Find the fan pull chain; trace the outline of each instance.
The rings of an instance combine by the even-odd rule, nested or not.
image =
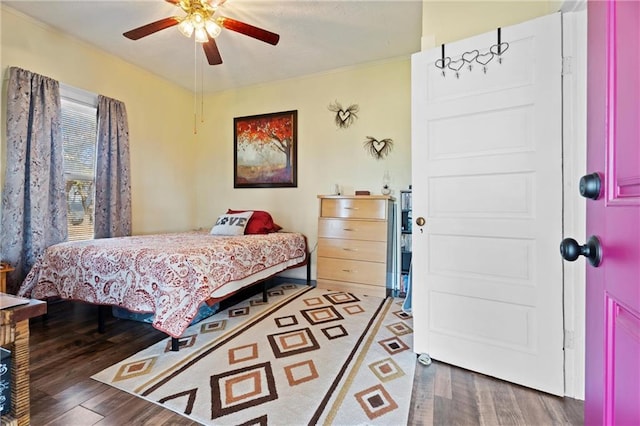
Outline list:
[[[200,55],[201,80],[201,123],[204,123],[204,62],[203,55]]]
[[[197,134],[197,47],[198,43],[197,43],[194,38],[194,134]]]

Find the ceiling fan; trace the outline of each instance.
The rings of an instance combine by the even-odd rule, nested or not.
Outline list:
[[[223,62],[220,53],[216,44],[215,39],[221,32],[223,28],[240,33],[272,45],[277,45],[279,38],[278,34],[223,16],[215,16],[218,9],[227,0],[164,0],[179,7],[187,14],[183,17],[168,17],[142,26],[123,33],[124,36],[132,40],[137,40],[154,33],[177,25],[181,33],[187,37],[195,36],[195,41],[202,43],[204,52],[210,65],[217,65]]]

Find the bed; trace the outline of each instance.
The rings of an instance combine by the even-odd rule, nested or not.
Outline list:
[[[203,303],[215,303],[247,287],[263,281],[287,269],[304,265],[308,259],[306,238],[300,233],[280,232],[252,235],[225,236],[211,235],[207,230],[180,233],[125,237],[60,243],[49,247],[38,260],[21,285],[18,295],[40,299],[57,297],[101,305],[119,306],[133,312],[154,314],[153,327],[166,333],[176,340],[187,328]]]

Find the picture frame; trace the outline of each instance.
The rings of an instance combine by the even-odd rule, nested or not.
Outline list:
[[[286,111],[234,118],[234,188],[264,188],[297,187],[297,110]]]

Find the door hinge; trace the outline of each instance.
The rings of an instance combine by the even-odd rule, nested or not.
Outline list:
[[[575,341],[575,337],[574,332],[569,330],[565,330],[564,333],[564,348],[567,349],[574,349],[575,344],[574,339]]]
[[[572,73],[572,57],[568,56],[562,58],[562,75],[571,75]]]

